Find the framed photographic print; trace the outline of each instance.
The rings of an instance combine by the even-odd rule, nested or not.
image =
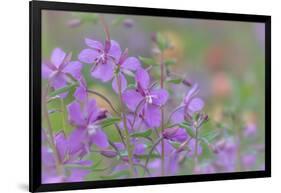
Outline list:
[[[271,16],[144,8],[37,1],[31,1],[30,6],[30,192],[94,188],[219,180],[267,177],[271,176],[271,76]]]

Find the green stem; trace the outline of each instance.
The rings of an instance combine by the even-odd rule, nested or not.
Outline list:
[[[145,166],[146,168],[149,162],[149,158],[150,160],[151,155],[153,152],[153,151],[160,142],[162,141],[163,137],[160,137],[152,146],[148,154],[146,159],[144,167]]]
[[[123,123],[125,130],[126,146],[128,152],[128,156],[130,168],[130,175],[133,176],[134,176],[134,167],[132,157],[133,157],[132,152],[132,146],[130,142],[130,138],[129,131],[127,126],[127,122],[126,117],[124,111],[124,106],[122,98],[121,85],[121,80],[119,76],[117,75],[116,74],[118,89],[118,93],[120,102],[120,106],[122,114],[122,117]]]
[[[120,113],[115,109],[113,105],[108,98],[107,98],[102,94],[92,90],[88,89],[87,92],[98,96],[102,98],[103,100],[107,102],[113,111],[118,115],[120,115]]]
[[[46,121],[47,125],[47,130],[49,135],[49,139],[48,142],[53,152],[54,156],[55,162],[57,173],[59,175],[61,175],[63,171],[63,169],[61,165],[61,161],[53,138],[54,137],[52,128],[51,123],[49,116],[47,106],[46,99],[44,96],[43,101],[43,115]]]
[[[102,25],[103,25],[103,28],[106,35],[106,40],[110,41],[110,36],[109,29],[105,20],[103,16],[104,15],[100,15],[99,17]]]
[[[117,130],[121,140],[124,145],[125,147],[126,145],[123,134],[119,126],[117,125],[119,124],[114,123],[116,124],[114,124]]]
[[[198,140],[199,132],[198,127],[195,127],[195,147],[194,160],[194,164],[195,168],[194,166],[195,169],[198,165]]]
[[[64,133],[66,133],[66,124],[67,126],[65,115],[65,110],[64,99],[63,98],[59,98],[61,99],[61,107],[62,121],[62,125]]]

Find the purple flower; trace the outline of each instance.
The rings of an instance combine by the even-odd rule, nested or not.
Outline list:
[[[137,114],[135,118],[135,115],[133,113],[129,113],[124,116],[126,116],[127,124],[128,129],[130,133],[136,131],[142,131],[148,128],[147,127],[147,126],[141,117]],[[124,125],[122,121],[121,120],[120,124],[119,124],[122,129],[124,129]]]
[[[82,65],[79,61],[71,61],[71,54],[66,54],[63,50],[59,48],[55,48],[52,53],[50,61],[42,63],[42,77],[48,80],[50,84],[53,88],[58,89],[66,86],[68,82],[71,82],[71,78],[68,76],[71,76],[76,79],[80,77]]]
[[[215,146],[216,151],[215,152],[217,156],[216,157],[215,165],[222,171],[232,172],[235,171],[236,167],[237,157],[237,146],[232,139],[227,139],[229,140],[224,140],[218,141],[216,145]]]
[[[115,142],[114,145],[118,150],[121,154],[121,160],[123,161],[114,168],[114,171],[119,171],[123,170],[128,169],[129,165],[129,159],[127,153],[126,148],[124,144],[119,142]],[[140,155],[144,155],[146,148],[144,141],[137,139],[133,139],[132,138],[131,143],[133,146],[132,154],[133,154],[132,160],[134,164],[138,164],[140,161],[141,160],[137,157]],[[102,154],[103,156],[104,154],[104,152],[103,151]],[[106,156],[108,157],[108,154],[104,155]]]
[[[124,18],[123,25],[124,27],[128,28],[132,28],[134,25],[134,20],[133,20],[129,18],[125,19]]]
[[[184,128],[174,127],[172,128],[167,128],[163,131],[163,135],[164,139],[169,141],[172,142],[176,142],[180,144],[176,152],[181,152],[185,151],[187,152],[187,156],[191,157],[193,156],[195,152],[195,148],[196,142],[195,138],[193,138],[189,136]],[[197,152],[198,155],[201,155],[202,151],[202,147],[201,146],[199,142]]]
[[[114,71],[116,63],[119,61],[121,54],[121,49],[119,45],[116,41],[112,40],[110,41],[106,41],[104,45],[98,41],[93,40],[86,37],[85,41],[86,45],[90,47],[81,51],[78,57],[80,61],[81,61],[88,64],[92,64],[91,75],[95,78],[100,80],[104,82],[106,82],[112,79],[114,75]]]
[[[139,155],[143,155],[145,153],[146,147],[146,146],[143,140],[137,139],[133,138],[135,139],[131,139],[131,143],[133,147],[133,151],[132,152],[134,157],[133,158],[134,161],[137,162],[138,162],[138,160],[136,156]],[[117,147],[120,152],[124,152],[126,149],[126,148],[123,143],[115,142],[117,143],[114,143],[116,147]],[[124,155],[123,160],[127,161],[127,155]]]
[[[99,123],[99,121],[105,118],[106,116],[106,112],[105,110],[101,110],[97,107],[96,102],[95,100],[91,100],[87,101],[82,105],[75,101],[68,105],[67,109],[68,109],[69,120],[71,124],[77,127],[75,131],[77,136],[82,136],[84,139],[85,149],[86,153],[90,148],[92,144],[94,144],[101,148],[106,148],[109,146],[106,134],[101,130]]]
[[[127,81],[124,75],[127,74],[131,75],[133,70],[134,71],[135,71],[141,67],[141,65],[138,59],[134,57],[127,57],[127,51],[128,53],[127,48],[120,58],[119,61],[115,67],[115,72],[117,75],[117,77],[114,77],[112,83],[112,87],[115,92],[118,93],[118,78],[120,82],[121,92],[122,92],[126,89],[127,85]]]
[[[180,123],[183,122],[186,116],[191,117],[189,116],[196,112],[200,112],[204,107],[204,102],[201,98],[197,97],[198,94],[200,90],[199,89],[198,84],[194,84],[190,90],[187,93],[182,103],[177,109],[174,113],[172,117],[172,122],[176,124],[176,123]]]
[[[243,137],[248,137],[255,136],[257,132],[257,125],[255,123],[251,122],[249,123],[247,123],[244,129],[243,135],[245,136]]]
[[[132,112],[138,111],[141,117],[143,117],[145,122],[146,122],[149,127],[157,127],[160,125],[161,119],[161,114],[160,107],[166,103],[168,99],[168,92],[164,89],[158,89],[149,87],[150,82],[150,78],[148,72],[145,70],[141,68],[137,70],[135,80],[136,78],[137,87],[136,89],[126,90],[123,94],[123,98],[124,102],[127,106]]]
[[[163,134],[163,136],[164,138],[172,141],[183,142],[187,140],[188,136],[185,130],[186,129],[175,127],[174,128],[170,128],[164,129]]]
[[[42,146],[42,183],[73,182],[83,181],[85,176],[89,174],[91,171],[84,167],[88,167],[92,165],[92,161],[88,160],[83,160],[81,153],[83,150],[80,144],[82,144],[79,138],[74,137],[72,133],[69,138],[66,138],[64,133],[60,131],[54,138],[56,149],[58,153],[59,165],[60,169],[58,170],[55,160],[54,153],[50,148],[46,146]]]
[[[178,163],[178,153],[176,153],[175,148],[167,141],[169,140],[164,140],[164,149],[165,155],[164,159],[165,165],[164,164],[165,174],[168,175],[175,175],[177,172],[179,168]],[[161,162],[161,158],[158,158],[152,161],[148,164],[148,168],[153,171],[153,176],[161,176],[161,167],[162,163]],[[158,153],[162,152],[162,145],[160,144],[158,144],[156,148]]]
[[[76,89],[74,93],[74,96],[77,101],[82,102],[88,101],[88,94],[87,89],[88,89],[86,81],[84,78],[85,77],[80,77],[78,81],[79,82],[79,86]]]
[[[249,170],[250,169],[254,167],[252,166],[255,166],[257,158],[254,154],[247,154],[243,156],[242,159],[243,167],[244,165],[245,169]]]

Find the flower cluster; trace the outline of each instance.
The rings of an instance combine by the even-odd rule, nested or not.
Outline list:
[[[89,38],[85,38],[85,48],[80,51],[75,61],[71,52],[67,53],[60,48],[56,48],[52,51],[50,59],[42,61],[42,76],[45,85],[42,98],[43,110],[42,148],[42,183],[72,182],[85,181],[89,175],[94,175],[98,179],[106,179],[132,177],[174,175],[189,172],[181,171],[181,167],[186,163],[193,173],[210,173],[220,171],[234,171],[237,166],[236,162],[239,152],[235,139],[222,140],[215,143],[199,133],[204,132],[203,127],[210,117],[204,112],[205,103],[200,94],[200,89],[197,83],[192,84],[182,80],[178,83],[183,85],[185,90],[180,92],[185,93],[179,104],[168,84],[169,76],[167,72],[163,52],[170,47],[163,37],[155,37],[154,43],[162,60],[152,59],[159,65],[160,77],[137,56],[129,56],[129,49],[122,49],[118,42],[109,38],[108,33],[104,43]],[[116,100],[110,100],[108,96],[89,86],[91,82],[104,86],[111,84],[110,88]],[[51,117],[53,113],[61,113],[63,122],[59,131],[53,129],[53,123]],[[207,151],[216,157],[214,163],[208,164],[201,160],[202,154]],[[251,165],[255,160],[254,154],[241,157],[241,165]],[[245,137],[255,133],[255,126],[248,124]],[[61,103],[61,108],[53,110],[56,105],[51,105]],[[106,108],[101,108],[100,100],[105,103]],[[86,66],[89,71],[84,73]],[[92,77],[89,82],[86,77]]]

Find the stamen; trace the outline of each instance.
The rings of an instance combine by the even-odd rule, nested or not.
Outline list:
[[[153,100],[153,98],[157,98],[157,95],[149,95],[149,94],[145,96],[146,100],[147,103],[152,104]]]
[[[87,130],[88,130],[88,134],[91,135],[95,134],[97,129],[100,128],[96,125],[92,124],[93,125],[88,125]]]

